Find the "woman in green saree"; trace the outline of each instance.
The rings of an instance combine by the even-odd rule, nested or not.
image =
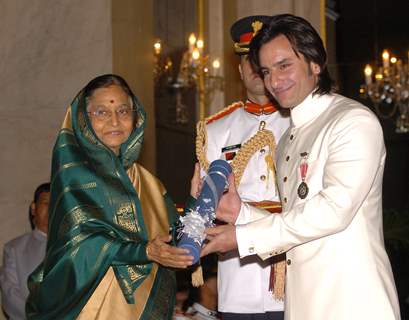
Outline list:
[[[53,151],[47,253],[44,261],[29,278],[30,295],[27,301],[26,312],[29,319],[171,319],[175,294],[175,279],[173,271],[167,267],[184,268],[192,264],[192,257],[186,255],[186,251],[167,244],[172,240],[169,231],[177,218],[176,210],[160,181],[136,162],[141,149],[146,118],[145,111],[123,78],[115,75],[103,75],[92,80],[76,97],[68,110]]]

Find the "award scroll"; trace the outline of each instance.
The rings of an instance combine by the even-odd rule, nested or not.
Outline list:
[[[216,210],[221,196],[228,186],[227,178],[231,174],[232,169],[229,163],[223,160],[215,160],[210,164],[208,172],[203,183],[201,191],[190,212],[188,212],[185,216],[180,217],[181,227],[178,237],[178,247],[188,249],[189,251],[188,255],[194,256],[194,264],[199,260],[202,245],[205,238],[205,229],[212,226],[213,222],[216,217]]]

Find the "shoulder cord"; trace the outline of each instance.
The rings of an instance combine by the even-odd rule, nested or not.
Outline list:
[[[242,176],[247,165],[250,159],[256,152],[260,150],[264,147],[268,146],[269,151],[265,158],[267,166],[273,175],[273,182],[275,178],[275,172],[274,161],[275,151],[276,145],[273,133],[269,130],[263,129],[259,129],[256,135],[251,138],[246,142],[244,144],[236,155],[231,164],[234,173],[236,186],[239,186]]]
[[[207,171],[209,167],[209,162],[206,157],[207,147],[207,135],[206,124],[213,119],[217,119],[224,115],[226,115],[230,113],[239,107],[244,106],[244,104],[239,101],[232,104],[224,108],[215,114],[202,120],[198,121],[197,125],[196,146],[196,155],[199,162],[200,166],[203,170]]]
[[[276,145],[273,133],[269,130],[264,129],[264,126],[259,128],[259,130],[256,135],[249,139],[241,148],[236,155],[231,164],[235,178],[236,185],[239,185],[245,169],[251,157],[259,150],[267,146],[269,147],[269,151],[265,158],[268,167],[273,175],[273,180],[275,176],[274,158]],[[203,170],[207,171],[209,166],[209,162],[206,156],[207,146],[207,139],[206,124],[205,120],[200,120],[197,125],[196,150],[196,154],[200,165]]]

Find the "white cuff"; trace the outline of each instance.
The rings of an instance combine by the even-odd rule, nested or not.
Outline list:
[[[255,254],[254,244],[246,228],[246,224],[249,220],[250,214],[250,207],[246,204],[242,203],[239,215],[236,221],[236,236],[238,247],[240,257],[243,257]]]
[[[242,201],[240,211],[235,223],[235,225],[239,225],[246,224],[250,222],[251,222],[251,211],[248,204],[243,202]]]

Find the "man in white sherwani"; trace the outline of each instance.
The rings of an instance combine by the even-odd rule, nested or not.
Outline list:
[[[271,17],[258,15],[241,18],[233,24],[230,31],[234,44],[235,54],[240,57],[239,70],[243,85],[246,91],[246,100],[234,103],[199,123],[196,151],[203,174],[209,163],[217,159],[222,159],[230,162],[236,175],[238,191],[243,201],[250,202],[255,206],[263,207],[273,214],[281,212],[281,206],[276,188],[273,159],[277,143],[290,124],[288,113],[283,115],[277,110],[276,105],[266,96],[263,81],[253,69],[248,58],[249,46],[250,41],[254,36]],[[218,267],[218,308],[223,320],[282,320],[284,316],[284,294],[285,260],[272,264],[271,260],[264,261],[256,256],[249,257],[244,260],[240,259],[238,251],[234,250],[219,256]],[[272,268],[274,277],[270,277]],[[270,278],[276,280],[270,284]],[[277,261],[284,258],[280,256]]]
[[[291,126],[281,139],[277,151],[277,180],[283,207],[282,215],[270,215],[241,201],[235,188],[233,176],[230,177],[230,190],[220,201],[217,217],[232,224],[206,230],[210,241],[203,250],[202,255],[215,251],[225,252],[238,247],[241,258],[256,254],[264,259],[286,251],[287,257],[287,269],[285,303],[285,320],[385,320],[400,319],[399,305],[391,267],[384,246],[382,223],[382,182],[385,159],[385,149],[381,127],[375,115],[368,109],[357,102],[331,92],[331,81],[326,64],[326,53],[320,36],[307,21],[302,18],[286,14],[272,17],[270,23],[257,34],[250,46],[251,59],[261,74],[267,91],[285,108],[291,109]]]

